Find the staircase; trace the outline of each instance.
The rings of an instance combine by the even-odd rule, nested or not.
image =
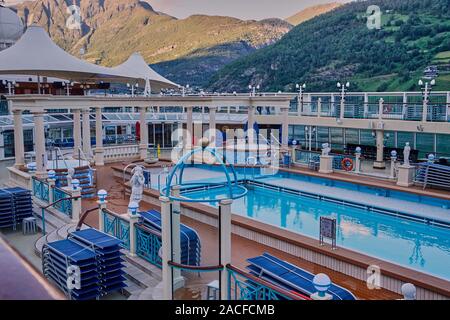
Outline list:
[[[88,166],[80,167],[75,168],[75,172],[72,178],[80,180],[81,194],[83,198],[92,198],[96,196],[96,178],[95,171]],[[60,170],[55,170],[56,174],[57,186],[60,187],[67,187],[67,173],[68,173],[66,169],[58,169]]]

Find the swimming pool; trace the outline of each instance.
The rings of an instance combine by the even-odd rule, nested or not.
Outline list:
[[[337,244],[342,247],[382,259],[409,268],[445,279],[450,281],[450,228],[434,226],[397,217],[317,199],[313,199],[303,196],[290,194],[286,192],[267,189],[252,185],[246,185],[249,191],[246,196],[233,202],[231,212],[266,223],[283,228],[317,239],[319,234],[319,221],[321,216],[337,218]],[[183,193],[184,196],[195,199],[202,198],[214,199],[223,195],[225,189],[213,189],[206,191],[191,191]],[[440,201],[429,198],[430,202],[437,206],[442,205]]]

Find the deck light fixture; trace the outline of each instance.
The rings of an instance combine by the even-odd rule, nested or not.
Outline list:
[[[136,215],[139,208],[139,207],[138,203],[137,203],[133,201],[134,202],[130,202],[128,206],[129,212],[132,215]]]
[[[330,297],[332,298],[328,293],[327,295],[327,291],[330,287],[332,283],[330,277],[323,273],[318,273],[313,279],[313,283],[314,287],[317,291],[317,293],[313,295],[318,300],[331,300]]]
[[[306,90],[306,83],[304,83],[301,85],[297,83],[296,85],[296,89],[298,89],[299,95],[298,95],[300,102],[301,107],[301,111],[303,111],[304,97],[303,99],[304,93],[305,88]]]
[[[77,179],[73,179],[72,182],[72,189],[74,190],[78,190],[78,189],[80,186],[80,181]]]
[[[98,191],[97,194],[99,201],[99,203],[103,204],[107,201],[106,200],[108,194],[106,190],[102,189]]]
[[[248,87],[250,91],[250,96],[254,96],[252,97],[256,96],[257,91],[261,90],[260,89],[260,85],[256,85],[256,86],[249,85],[249,87]]]
[[[56,172],[53,170],[49,170],[48,173],[48,179],[50,180],[54,180],[56,176]]]
[[[8,95],[15,95],[15,88],[19,87],[19,84],[14,81],[3,80],[2,83],[4,86],[8,88]]]

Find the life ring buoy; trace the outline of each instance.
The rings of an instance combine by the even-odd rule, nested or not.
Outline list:
[[[341,163],[342,166],[344,170],[348,172],[353,170],[354,166],[353,160],[349,158],[344,158]]]

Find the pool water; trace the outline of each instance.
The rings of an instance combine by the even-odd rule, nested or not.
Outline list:
[[[337,244],[342,247],[382,259],[409,268],[445,279],[450,281],[450,228],[433,226],[396,217],[300,196],[253,186],[247,186],[248,194],[244,197],[233,202],[231,212],[292,231],[318,240],[320,216],[335,217],[337,221]],[[194,199],[204,198],[211,199],[224,196],[225,189],[215,189],[207,191],[195,191],[184,193],[184,196]]]

